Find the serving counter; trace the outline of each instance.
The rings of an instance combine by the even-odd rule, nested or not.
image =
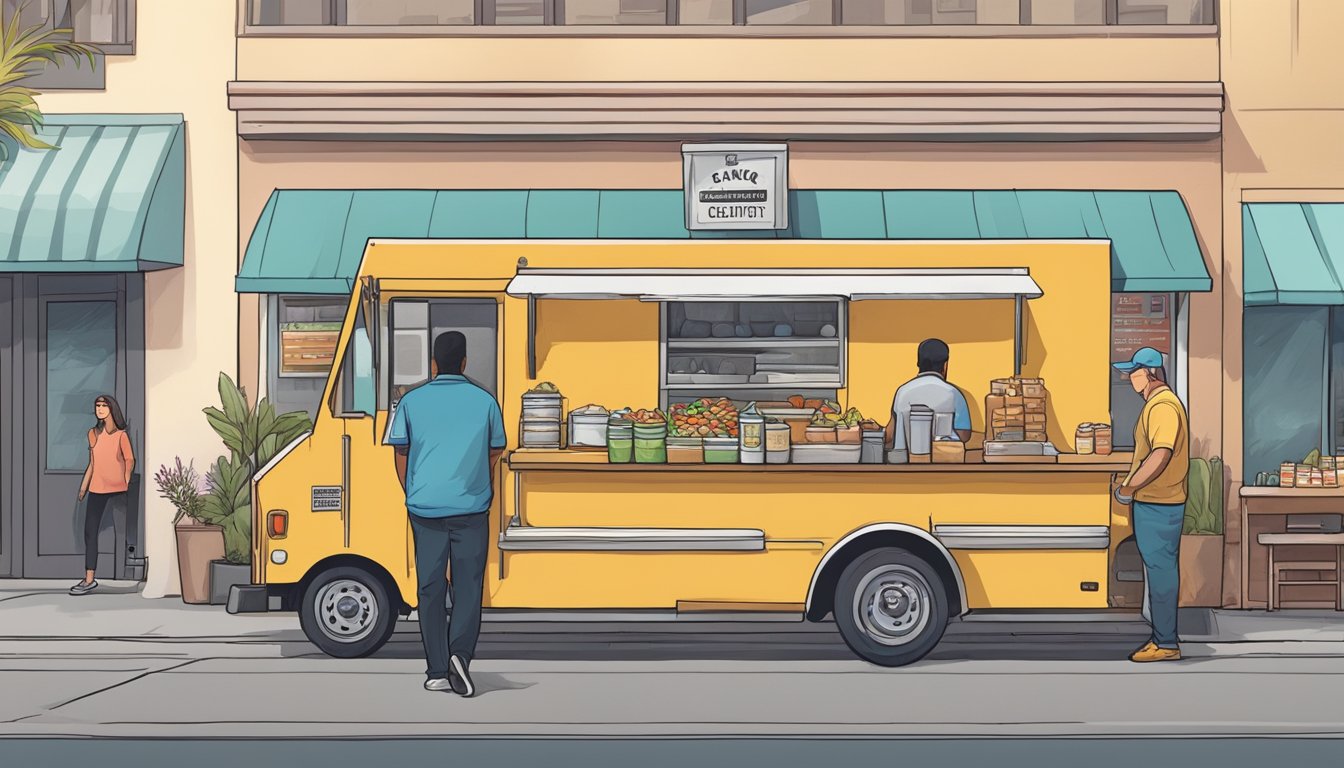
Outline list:
[[[1323,514],[1344,514],[1344,488],[1247,486],[1240,489],[1241,507],[1240,560],[1241,564],[1240,607],[1244,609],[1260,609],[1268,607],[1268,549],[1257,540],[1260,533],[1280,533],[1285,530],[1288,516],[1298,514],[1318,515]],[[1328,547],[1319,547],[1303,551],[1303,557],[1312,557],[1318,554],[1333,556]],[[1333,601],[1322,600],[1312,607],[1334,608]]]
[[[978,451],[968,451],[965,463],[851,464],[669,464],[609,463],[605,452],[561,450],[520,449],[508,456],[508,465],[514,472],[546,471],[597,472],[704,473],[873,473],[882,474],[905,473],[919,474],[960,473],[1128,473],[1132,453],[1115,453],[1108,456],[1065,454],[1056,457],[1043,457],[1038,461],[983,462]]]

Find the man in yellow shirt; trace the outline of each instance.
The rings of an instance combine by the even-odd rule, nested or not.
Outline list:
[[[1175,661],[1181,658],[1177,629],[1179,586],[1179,548],[1186,498],[1186,478],[1189,466],[1188,421],[1184,406],[1168,386],[1161,353],[1149,346],[1137,351],[1131,360],[1113,364],[1116,369],[1127,374],[1133,387],[1145,400],[1135,431],[1133,464],[1124,482],[1116,491],[1117,500],[1131,505],[1136,542],[1145,566],[1147,595],[1153,632],[1151,640],[1129,657],[1133,662]]]

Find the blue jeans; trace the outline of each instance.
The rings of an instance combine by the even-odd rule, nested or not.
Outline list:
[[[1149,611],[1148,616],[1153,629],[1152,640],[1159,647],[1173,649],[1178,648],[1177,621],[1179,590],[1179,548],[1184,516],[1185,504],[1158,504],[1134,501],[1132,505],[1133,526],[1137,545],[1145,567],[1145,596]]]

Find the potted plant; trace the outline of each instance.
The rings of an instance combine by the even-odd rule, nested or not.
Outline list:
[[[294,412],[278,415],[267,398],[262,398],[252,407],[248,406],[244,390],[222,372],[217,383],[221,407],[208,407],[203,410],[208,421],[228,449],[228,455],[220,456],[207,473],[208,491],[204,498],[202,515],[205,520],[221,527],[224,543],[222,555],[210,564],[210,596],[212,604],[225,604],[232,585],[245,585],[251,582],[252,523],[251,489],[254,476],[281,450],[313,426],[306,412]]]
[[[1187,499],[1180,548],[1180,605],[1187,606],[1218,607],[1222,601],[1223,542],[1224,522],[1224,471],[1222,462],[1217,456],[1211,459],[1191,458],[1187,481]]]
[[[182,598],[185,603],[199,604],[209,602],[209,563],[224,555],[224,540],[222,528],[205,520],[205,499],[200,488],[200,479],[192,464],[184,466],[178,457],[173,466],[161,466],[154,477],[161,497],[167,499],[175,508],[174,524],[178,558],[178,567]]]

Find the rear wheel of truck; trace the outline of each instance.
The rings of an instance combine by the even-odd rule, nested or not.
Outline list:
[[[935,569],[923,559],[904,549],[888,547],[873,550],[861,555],[844,569],[837,584],[833,613],[842,638],[857,655],[874,664],[889,667],[903,666],[920,660],[939,643],[949,619],[947,589]]]
[[[357,567],[340,566],[321,573],[308,586],[301,599],[299,611],[301,626],[308,639],[327,655],[340,658],[359,658],[373,654],[389,640],[395,628],[397,615],[386,587],[374,574]]]

